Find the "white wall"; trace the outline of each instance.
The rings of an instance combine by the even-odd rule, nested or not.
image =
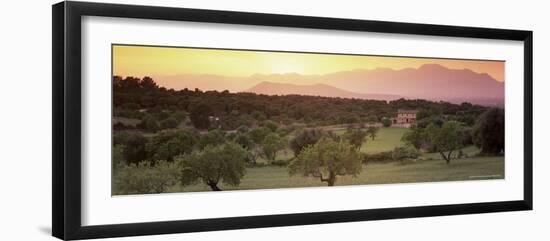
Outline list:
[[[546,135],[550,134],[548,125],[544,125],[550,117],[546,111],[549,100],[550,75],[547,71],[547,56],[550,52],[550,26],[547,14],[549,8],[544,1],[439,1],[435,0],[429,1],[350,1],[346,0],[330,1],[282,0],[272,1],[245,0],[219,1],[195,0],[191,1],[159,0],[121,1],[112,2],[167,5],[197,8],[323,16],[380,20],[534,30],[534,80],[535,90],[534,177],[535,211],[394,220],[246,230],[155,236],[154,240],[293,240],[297,239],[336,240],[347,238],[382,240],[547,240],[550,236],[547,226],[550,218],[550,177],[547,173],[550,168],[550,163],[545,153]],[[53,240],[48,233],[51,228],[51,173],[51,5],[53,1],[36,0],[32,1],[10,1],[3,4],[0,10],[0,67],[0,102],[2,113],[0,117],[0,171],[0,240]],[[136,237],[122,240],[151,240],[152,237]]]

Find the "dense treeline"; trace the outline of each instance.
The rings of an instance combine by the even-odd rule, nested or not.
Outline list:
[[[401,99],[389,102],[372,100],[335,98],[297,95],[277,96],[260,95],[251,93],[231,93],[227,91],[202,91],[198,89],[192,90],[187,89],[179,90],[168,89],[158,86],[150,77],[138,78],[113,76],[113,83],[115,116],[138,119],[142,121],[140,128],[155,131],[174,127],[188,115],[195,128],[202,130],[213,128],[220,128],[224,130],[233,130],[241,126],[251,127],[266,120],[270,120],[287,125],[293,123],[301,123],[311,126],[374,122],[381,121],[385,118],[395,117],[398,109],[419,109],[418,120],[432,116],[441,116],[449,120],[455,120],[472,126],[476,119],[486,108],[468,103],[458,105],[445,102],[435,102],[424,100],[411,100]]]

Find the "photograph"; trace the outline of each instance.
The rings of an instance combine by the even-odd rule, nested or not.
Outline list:
[[[505,178],[505,61],[497,59],[465,59],[449,57],[375,55],[246,49],[229,49],[182,46],[157,46],[122,44],[111,44],[112,86],[112,144],[111,196],[148,194],[318,187],[331,188],[342,186],[462,181],[477,182]]]

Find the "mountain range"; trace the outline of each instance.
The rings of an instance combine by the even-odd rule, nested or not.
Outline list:
[[[268,82],[264,81],[251,88],[242,92],[249,92],[258,94],[273,95],[303,95],[316,96],[333,97],[348,98],[365,99],[386,100],[386,101],[399,99],[403,97],[396,95],[375,94],[361,93],[357,93],[340,89],[335,87],[324,84],[304,85],[299,85],[283,83]]]
[[[502,106],[504,102],[504,83],[496,80],[486,73],[477,73],[467,69],[451,69],[435,64],[426,64],[416,68],[408,68],[396,70],[387,68],[367,69],[360,69],[338,72],[322,75],[304,75],[295,73],[279,74],[257,74],[245,77],[229,77],[217,75],[191,75],[153,76],[161,86],[169,86],[175,89],[192,88],[198,88],[202,90],[228,90],[232,92],[252,92],[262,94],[292,94],[317,95],[333,97],[390,100],[398,98],[423,99],[456,103],[468,102],[484,105],[497,105]]]

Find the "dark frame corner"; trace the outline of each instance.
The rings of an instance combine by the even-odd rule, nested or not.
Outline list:
[[[253,13],[128,5],[81,2],[61,2],[52,6],[52,93],[52,176],[52,235],[61,239],[82,239],[205,231],[315,224],[450,215],[527,210],[533,209],[532,155],[533,77],[533,31],[528,31],[390,22]],[[423,35],[493,39],[522,41],[524,45],[524,166],[524,195],[523,200],[496,202],[362,210],[349,210],[330,212],[307,213],[175,221],[89,226],[81,226],[81,165],[80,161],[81,127],[80,121],[81,101],[81,36],[81,16],[98,16],[220,23],[324,29]]]

